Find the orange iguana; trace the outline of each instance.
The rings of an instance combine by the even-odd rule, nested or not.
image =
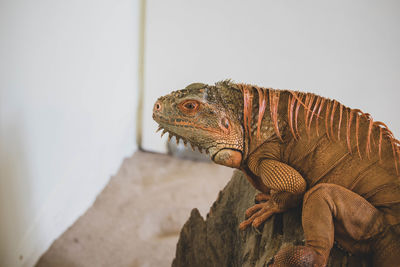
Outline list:
[[[198,83],[192,84],[184,89],[159,98],[154,106],[153,117],[163,131],[196,147],[207,152],[215,163],[239,169],[244,172],[252,185],[261,192],[256,197],[258,203],[246,211],[246,220],[239,225],[242,231],[249,226],[258,227],[273,214],[283,212],[302,203],[302,222],[306,245],[283,248],[275,255],[273,266],[325,266],[335,239],[343,248],[352,253],[372,253],[374,266],[400,266],[400,181],[399,177],[400,143],[382,122],[374,122],[369,114],[346,107],[340,103],[311,93],[304,93],[287,90],[277,90],[244,84],[236,84],[229,81],[221,81],[212,86]]]

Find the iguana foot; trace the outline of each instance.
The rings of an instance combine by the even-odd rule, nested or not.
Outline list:
[[[274,257],[272,265],[267,265],[273,267],[321,267],[325,266],[323,257],[318,255],[312,248],[305,246],[288,246],[281,249]]]
[[[256,204],[248,209],[247,209],[245,214],[247,219],[240,224],[239,226],[240,230],[244,230],[245,229],[250,225],[257,228],[258,227],[270,217],[274,214],[277,213],[282,212],[282,210],[278,208],[278,206],[273,201],[269,200],[269,201],[261,203]]]

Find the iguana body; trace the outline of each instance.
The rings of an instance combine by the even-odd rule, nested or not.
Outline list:
[[[337,102],[308,93],[268,89],[224,81],[212,86],[201,84],[193,84],[184,89],[159,98],[154,107],[153,117],[166,132],[209,152],[213,162],[242,170],[254,187],[262,192],[255,198],[259,202],[245,212],[247,219],[239,226],[243,230],[250,225],[257,227],[275,213],[279,213],[303,203],[302,221],[305,237],[305,246],[289,247],[282,250],[275,256],[274,266],[325,266],[335,239],[342,246],[352,253],[372,253],[375,266],[400,266],[400,185],[398,171],[400,156],[399,142],[383,123],[373,121],[369,115],[346,107]]]

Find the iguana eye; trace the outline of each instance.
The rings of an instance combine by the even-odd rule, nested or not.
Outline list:
[[[198,101],[194,100],[189,100],[182,102],[179,106],[180,109],[185,112],[192,113],[198,110],[200,103]]]
[[[187,103],[183,106],[187,109],[192,110],[196,108],[196,104],[191,102]]]

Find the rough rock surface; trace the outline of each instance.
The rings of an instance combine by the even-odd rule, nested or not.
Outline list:
[[[289,211],[283,214],[275,215],[269,219],[259,231],[249,227],[246,231],[241,232],[238,228],[239,223],[244,219],[245,210],[254,204],[254,198],[256,191],[239,172],[235,172],[234,176],[224,189],[219,195],[216,201],[211,208],[206,220],[203,219],[197,209],[193,209],[189,219],[182,228],[177,246],[176,256],[172,264],[173,267],[178,267],[239,266],[247,267],[254,266],[266,266],[281,247],[290,244],[302,244],[303,234],[301,223],[301,213],[300,208]],[[328,267],[349,267],[362,266],[369,267],[368,260],[349,255],[335,246],[332,250]]]

